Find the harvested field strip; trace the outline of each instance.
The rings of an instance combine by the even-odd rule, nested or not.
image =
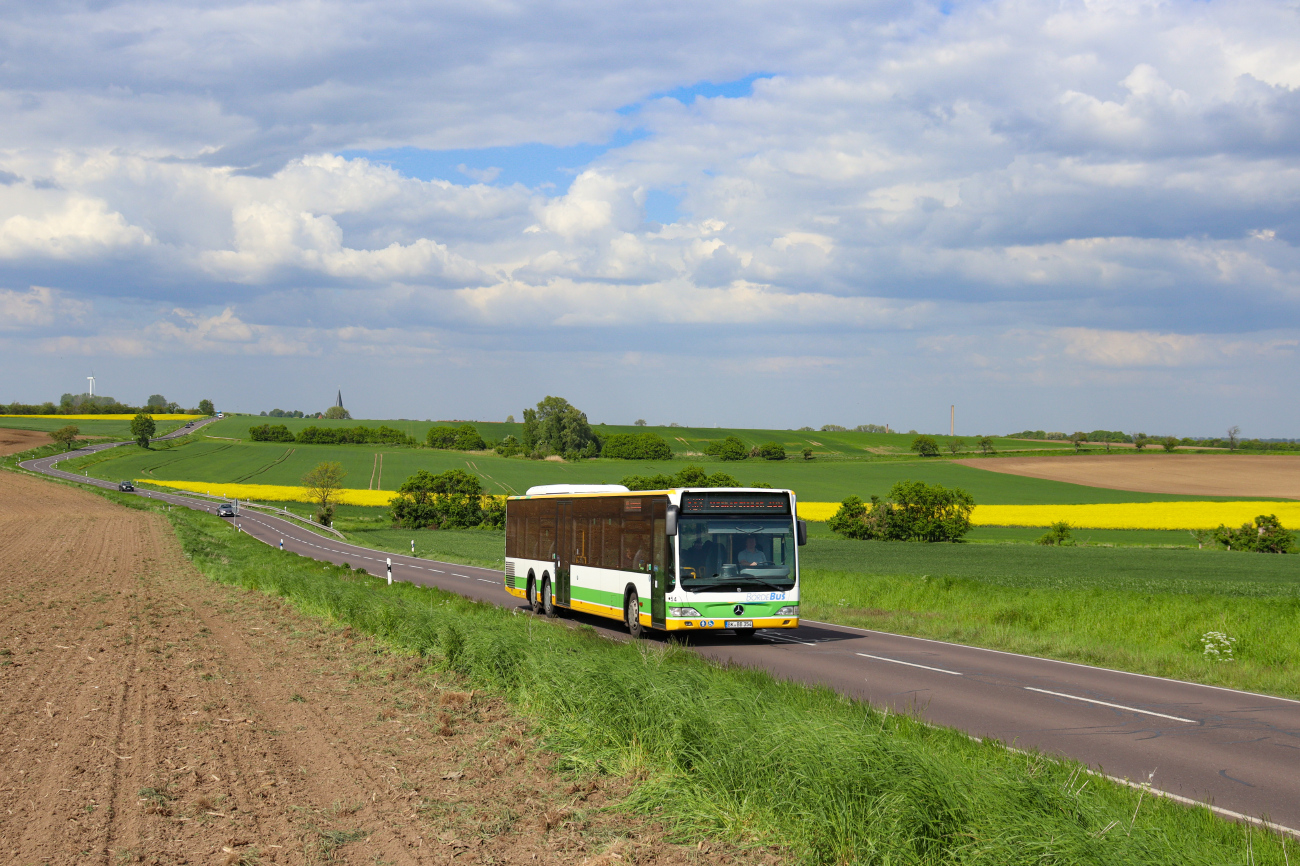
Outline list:
[[[137,416],[130,414],[55,414],[53,415],[0,415],[0,419],[15,419],[34,418],[66,420],[113,420],[117,421],[133,419]],[[149,415],[156,421],[188,421],[208,417],[202,415],[153,413]]]
[[[642,779],[628,802],[673,824],[679,839],[721,835],[742,842],[779,846],[806,863],[989,864],[1027,863],[1188,864],[1243,862],[1248,837],[1253,863],[1282,864],[1285,857],[1277,839],[1218,819],[1207,810],[1184,808],[1093,777],[1082,786],[1080,765],[1016,752],[895,714],[882,713],[832,692],[776,680],[760,671],[713,664],[675,646],[615,641],[440,591],[384,581],[268,548],[208,516],[178,511],[169,516],[198,568],[219,581],[289,599],[302,610],[352,627],[507,698],[536,718],[562,768],[581,774],[627,774]]]
[[[1285,526],[1300,526],[1300,503],[1271,500],[1249,500],[1245,501],[1211,501],[1039,505],[977,505],[972,514],[972,523],[979,526],[1015,526],[1046,527],[1057,521],[1067,521],[1072,527],[1100,529],[1213,529],[1220,525],[1239,526],[1262,514],[1275,514]],[[799,502],[799,516],[807,520],[828,521],[839,508],[839,503]]]
[[[255,476],[263,473],[288,459],[294,452],[296,448],[288,448],[281,456],[258,469],[252,471],[241,477],[236,479],[234,483],[242,483]]]

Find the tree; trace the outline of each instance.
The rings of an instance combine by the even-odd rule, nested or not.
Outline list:
[[[647,422],[643,419],[638,419],[634,422],[636,426],[642,427],[647,426]]]
[[[322,461],[302,477],[302,486],[306,489],[311,501],[317,504],[317,522],[325,526],[331,525],[334,508],[334,499],[342,486],[342,482],[346,475],[341,463],[334,461]]]
[[[166,410],[169,401],[162,395],[159,394],[149,395],[144,408],[160,412]]]
[[[536,415],[538,446],[552,453],[572,458],[598,456],[600,448],[599,441],[591,428],[586,415],[563,398],[548,396],[537,404]]]
[[[207,416],[211,416],[215,414],[215,409],[213,403],[207,399],[200,400],[198,405],[199,413]]]
[[[435,475],[423,470],[408,478],[401,486],[389,505],[390,515],[394,523],[404,528],[422,528],[445,529],[477,527],[485,523],[484,496],[479,478],[462,470],[452,469]],[[488,519],[489,526],[495,518],[494,512]]]
[[[144,412],[140,412],[131,420],[130,431],[134,440],[143,448],[148,448],[150,439],[156,431],[156,425],[152,417]]]
[[[1039,545],[1050,546],[1071,546],[1075,543],[1072,537],[1070,524],[1066,521],[1057,521],[1052,524],[1048,532],[1036,540]]]
[[[1140,432],[1133,435],[1132,439],[1136,450],[1140,452],[1150,443],[1149,437],[1144,432]]]
[[[525,409],[522,414],[524,419],[521,437],[522,448],[525,454],[530,456],[537,450],[538,442],[538,424],[537,413],[535,409]]]
[[[250,441],[285,442],[295,442],[295,435],[283,424],[277,425],[263,424],[248,428]]]
[[[340,406],[332,406],[324,412],[322,416],[324,419],[335,420],[350,420],[352,417],[346,409]]]
[[[1160,442],[1166,453],[1173,453],[1180,443],[1176,436],[1168,436],[1164,438]]]
[[[915,452],[920,456],[927,457],[939,456],[940,451],[937,442],[932,436],[923,434],[915,436],[909,449]]]
[[[945,444],[947,448],[954,457],[963,449],[965,442],[959,438],[951,439]]]
[[[80,432],[76,425],[68,425],[49,433],[50,438],[56,443],[64,445],[65,450],[70,450]]]
[[[1077,431],[1071,435],[1071,441],[1074,446],[1076,454],[1080,452],[1083,446],[1088,440],[1087,434],[1080,431]]]
[[[808,460],[813,460],[813,450],[810,448],[803,448],[802,453],[803,459]]]
[[[506,419],[506,423],[512,423],[510,424],[516,423],[513,414],[509,414]]]
[[[983,454],[988,455],[995,452],[993,438],[989,436],[983,436],[978,440],[977,444]]]
[[[780,443],[774,442],[768,442],[758,446],[758,456],[767,460],[785,460],[787,456],[784,448]]]
[[[620,483],[632,490],[658,490],[682,487],[697,488],[714,488],[741,487],[739,481],[730,475],[721,471],[708,476],[700,465],[687,465],[675,475],[659,474],[649,476],[631,475],[623,478]]]
[[[1228,429],[1227,433],[1227,437],[1230,451],[1234,451],[1238,448],[1240,430],[1239,426],[1235,425]]]

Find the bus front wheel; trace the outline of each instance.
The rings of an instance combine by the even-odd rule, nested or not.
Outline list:
[[[629,592],[625,600],[625,622],[633,639],[640,639],[645,632],[640,620],[640,607],[639,598],[633,593]]]
[[[555,609],[551,590],[551,586],[549,578],[544,578],[542,586],[542,594],[541,605],[544,615],[549,618],[555,616]]]
[[[536,614],[540,612],[541,606],[539,601],[535,579],[530,575],[527,583],[526,596],[529,607],[532,613]]]

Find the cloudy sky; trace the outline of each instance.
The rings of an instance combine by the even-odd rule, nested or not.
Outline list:
[[[548,394],[565,396],[599,421],[786,427],[873,423],[945,432],[955,402],[960,433],[1109,428],[1162,434],[1299,436],[1295,386],[1300,345],[1300,12],[1294,2],[676,2],[607,4],[324,0],[274,2],[51,2],[0,6],[0,401],[56,399],[95,373],[100,391],[133,403],[157,392],[188,405],[208,396],[225,410],[324,409],[340,387],[355,417],[501,419]]]

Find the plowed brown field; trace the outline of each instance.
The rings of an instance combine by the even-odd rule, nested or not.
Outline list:
[[[1248,498],[1281,498],[1300,499],[1300,457],[1292,456],[1180,454],[1127,454],[1110,456],[1092,455],[1052,457],[1019,457],[961,460],[955,462],[979,469],[1097,487],[1143,492]]]
[[[0,863],[102,864],[367,863],[732,863],[735,852],[660,845],[661,829],[605,809],[623,790],[619,781],[570,783],[551,774],[527,727],[503,705],[420,669],[415,662],[299,614],[276,600],[214,584],[194,571],[163,516],[124,508],[87,492],[9,472],[0,476]],[[770,863],[770,854],[748,851],[739,860]]]
[[[7,455],[50,444],[52,441],[46,432],[36,431],[5,429],[0,428],[0,455]]]

